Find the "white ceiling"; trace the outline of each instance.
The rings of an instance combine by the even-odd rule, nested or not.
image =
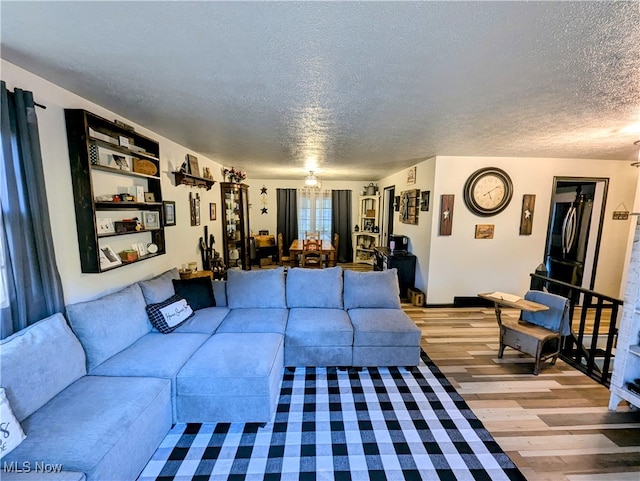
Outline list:
[[[640,2],[294,2],[2,2],[0,6],[2,57],[222,164],[242,168],[255,178],[301,178],[310,159],[317,161],[316,171],[322,179],[376,179],[435,155],[538,157],[637,160],[639,150],[632,143],[640,138]]]

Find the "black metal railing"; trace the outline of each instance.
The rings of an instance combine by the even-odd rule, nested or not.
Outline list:
[[[571,334],[564,338],[560,358],[575,368],[583,372],[604,386],[609,387],[614,355],[614,350],[618,332],[617,328],[619,315],[623,301],[603,294],[537,274],[531,273],[532,288],[546,287],[548,291],[567,297],[570,301]],[[589,315],[593,315],[593,323],[591,333],[587,332]],[[606,336],[603,344],[598,342],[602,336]],[[601,326],[604,332],[601,334]]]

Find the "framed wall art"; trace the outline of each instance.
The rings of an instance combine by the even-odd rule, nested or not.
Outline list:
[[[415,166],[407,170],[407,185],[411,185],[416,183],[416,179],[417,167]]]
[[[160,213],[156,211],[147,211],[143,212],[144,226],[145,230],[152,230],[160,228]]]
[[[210,210],[210,219],[211,221],[215,221],[217,218],[217,208],[215,203],[211,203],[209,204]]]
[[[452,222],[453,216],[454,200],[455,196],[452,194],[442,194],[441,197],[440,214],[439,235],[444,236],[448,236],[452,234]]]
[[[523,197],[519,235],[531,235],[532,233],[533,216],[535,207],[535,194],[524,194]]]
[[[191,220],[191,225],[196,226],[200,225],[200,198],[198,192],[194,195],[193,193],[189,193]]]
[[[494,230],[495,224],[477,224],[475,227],[475,239],[494,239]]]
[[[163,201],[164,225],[165,226],[175,226],[176,224],[175,205],[175,201]]]

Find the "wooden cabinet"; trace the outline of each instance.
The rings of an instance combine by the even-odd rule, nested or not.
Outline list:
[[[409,253],[402,255],[391,255],[390,250],[385,247],[377,247],[375,250],[375,257],[374,270],[379,271],[396,268],[397,272],[400,290],[400,297],[406,300],[408,293],[408,289],[414,287],[416,266],[416,256]]]
[[[380,194],[374,195],[359,196],[359,210],[356,222],[358,226],[358,231],[353,231],[353,263],[361,263],[374,264],[374,249],[380,245],[379,219],[380,211]]]
[[[636,407],[640,408],[640,392],[630,389],[629,383],[640,384],[636,379],[640,380],[640,236],[640,223],[636,228],[628,273],[622,315],[619,327],[614,366],[610,386],[611,393],[609,405],[609,409],[614,410],[623,399]]]
[[[223,243],[223,253],[225,263],[228,269],[238,269],[247,270],[251,269],[250,258],[250,236],[248,203],[248,186],[244,184],[222,182],[220,185],[222,198]]]
[[[117,124],[86,111],[78,109],[66,109],[65,114],[74,200],[81,269],[83,273],[98,273],[164,254],[165,248],[159,154],[159,143],[135,132],[123,124]]]

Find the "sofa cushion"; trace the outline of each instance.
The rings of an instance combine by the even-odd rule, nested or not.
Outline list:
[[[342,309],[293,308],[289,312],[284,344],[287,348],[293,346],[351,346],[353,342],[353,329],[348,314]]]
[[[289,311],[288,309],[231,309],[215,333],[275,333],[284,334],[286,328]]]
[[[175,399],[175,389],[176,375],[189,359],[211,336],[204,334],[183,334],[173,333],[165,335],[153,332],[144,336],[128,348],[117,354],[96,368],[91,375],[110,376],[133,376],[163,378],[171,380],[172,399]]]
[[[213,280],[212,284],[214,295],[216,302],[216,306],[221,307],[227,307],[226,282],[227,281],[221,280]]]
[[[175,290],[171,281],[175,279],[180,279],[178,268],[173,268],[151,279],[138,282],[142,291],[144,297],[147,304],[157,303],[161,302],[175,294]]]
[[[245,308],[286,308],[284,268],[280,267],[275,269],[266,269],[246,271],[238,270],[229,270],[227,274],[227,301],[228,307],[232,309]]]
[[[174,332],[177,333],[199,333],[211,335],[216,332],[216,331],[229,312],[229,308],[216,306],[216,307],[205,308],[194,312],[194,315],[178,327]]]
[[[16,418],[21,421],[44,405],[52,398],[75,381],[86,374],[85,353],[80,343],[67,324],[62,314],[59,313],[35,323],[5,339],[0,342],[0,378]]]
[[[152,327],[145,309],[146,303],[139,285],[133,284],[117,292],[103,296],[92,301],[83,302],[67,306],[67,313],[71,327],[84,347],[87,357],[87,370],[90,372],[107,359],[126,348],[142,336],[148,333]]]
[[[378,271],[360,272],[349,270],[344,270],[344,309],[363,308],[400,308],[399,286],[397,275],[397,269],[394,268],[383,271]]]
[[[420,346],[421,331],[409,317],[400,309],[376,309],[356,309],[348,311],[354,330],[354,346]]]
[[[216,305],[211,279],[207,277],[201,277],[197,278],[180,280],[173,280],[173,285],[176,293],[185,298],[194,311],[209,307],[215,307]]]
[[[193,310],[184,298],[177,294],[170,297],[166,300],[162,302],[154,304],[147,304],[146,309],[150,321],[155,328],[164,335],[172,332],[182,324],[194,315]]]
[[[288,308],[324,308],[343,309],[343,274],[341,266],[324,269],[313,269],[295,268],[288,270],[286,278],[286,297]]]
[[[25,439],[25,435],[21,427],[12,410],[4,388],[0,388],[0,427],[2,436],[0,438],[0,459],[11,452],[14,449]]]
[[[121,377],[85,376],[69,386],[22,423],[27,436],[21,445],[4,458],[3,462],[29,463],[32,467],[39,463],[60,463],[65,470],[86,473],[88,480],[135,480],[170,428],[171,418],[170,383],[165,379]]]

